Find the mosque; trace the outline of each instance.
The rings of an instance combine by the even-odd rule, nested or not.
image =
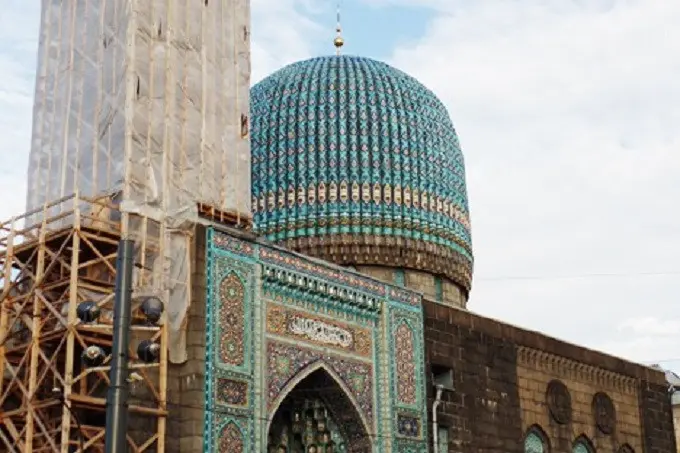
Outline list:
[[[38,136],[47,106],[76,104],[53,98],[40,104],[50,72],[47,50],[37,86],[29,187],[29,211],[57,197],[59,187],[50,185],[49,174],[75,171],[74,176],[57,181],[61,188],[82,181],[76,193],[115,193],[78,173],[83,165],[114,175],[97,181],[123,181],[123,190],[108,197],[115,208],[96,211],[96,223],[79,224],[77,233],[114,222],[124,222],[123,235],[137,238],[148,250],[135,270],[136,294],[153,290],[166,304],[167,319],[150,341],[162,342],[156,379],[152,368],[135,368],[154,391],[131,390],[129,440],[135,451],[249,453],[442,453],[446,452],[579,453],[676,453],[669,389],[663,372],[474,314],[466,305],[473,286],[473,247],[463,152],[447,109],[430,89],[398,69],[374,59],[341,54],[342,37],[336,37],[337,54],[297,62],[278,70],[249,89],[249,13],[243,2],[213,1],[190,7],[172,0],[166,10],[145,11],[146,3],[101,13],[104,26],[108,15],[137,14],[116,40],[113,36],[96,58],[126,58],[127,65],[99,65],[92,71],[132,71],[101,98],[113,105],[119,89],[127,105],[109,123],[125,144],[118,147],[102,144],[121,166],[85,161],[73,166],[73,151],[51,159],[49,169],[39,155],[64,137]],[[108,265],[90,273],[71,276],[71,288],[88,288],[63,301],[64,331],[81,338],[65,354],[77,354],[79,342],[104,341],[76,319],[74,305],[83,297],[109,304],[113,278],[102,278]],[[82,419],[103,404],[91,381],[83,391],[78,377],[92,373],[70,358],[48,367],[35,356],[37,375],[59,376],[55,367],[72,367],[51,382],[64,383],[66,400]],[[29,408],[46,394],[38,392],[19,409],[4,407],[2,438],[22,444],[27,426],[39,434],[31,442],[66,452],[39,436],[47,413]],[[102,451],[94,415],[80,431],[70,422],[71,412],[64,411],[58,442],[76,447],[79,435],[96,451]],[[236,43],[211,39],[224,26],[212,19],[234,2]],[[203,19],[203,31],[179,47],[184,21]],[[165,50],[179,70],[153,60]],[[41,50],[49,40],[49,13],[44,16]],[[45,327],[26,340],[50,342]],[[20,367],[3,346],[1,362]],[[233,54],[234,77],[220,66]],[[85,70],[70,82],[76,85],[88,77]],[[80,219],[81,202],[67,216]],[[95,288],[94,278],[107,284],[108,292]],[[192,67],[203,76],[190,84]],[[154,84],[154,70],[167,79]],[[212,13],[194,13],[197,8],[213,8]],[[177,35],[166,39],[172,24]],[[220,83],[223,90],[205,94]],[[134,330],[140,335],[157,327]]]

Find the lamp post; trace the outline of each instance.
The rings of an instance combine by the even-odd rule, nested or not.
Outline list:
[[[116,273],[115,295],[113,310],[113,341],[111,351],[111,366],[109,375],[110,383],[107,396],[105,440],[105,453],[118,453],[126,451],[129,391],[128,387],[129,361],[128,356],[131,320],[134,241],[124,239],[119,243]],[[164,310],[163,302],[155,297],[148,297],[143,300],[140,308],[146,319],[147,325],[156,325],[160,319]],[[137,348],[138,359],[146,363],[154,362],[159,359],[161,345],[151,340],[142,340]],[[96,323],[102,312],[95,301],[84,301],[76,309],[78,317],[83,323]],[[101,347],[92,345],[85,348],[82,355],[83,364],[87,367],[94,367],[102,365],[106,357],[106,353]]]

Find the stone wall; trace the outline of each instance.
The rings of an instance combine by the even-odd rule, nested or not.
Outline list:
[[[533,431],[541,436],[551,452],[569,452],[577,439],[582,439],[601,453],[628,451],[662,453],[674,453],[676,448],[670,404],[663,373],[601,353],[565,343],[538,333],[508,325],[461,310],[426,301],[424,305],[427,370],[453,369],[454,392],[445,392],[439,412],[439,423],[448,427],[449,440],[448,452],[523,452],[525,435]],[[428,385],[430,411],[434,395],[432,385]]]
[[[645,453],[662,453],[671,452],[675,453],[677,447],[676,443],[672,409],[670,396],[668,390],[669,386],[665,379],[661,382],[654,380],[645,379],[640,382],[640,413],[643,420],[643,444]]]
[[[357,266],[357,271],[365,275],[390,283],[402,284],[407,288],[420,292],[425,297],[432,300],[438,300],[441,296],[441,303],[447,305],[461,308],[465,308],[467,303],[467,298],[458,285],[443,277],[440,280],[441,289],[437,289],[436,276],[425,272],[408,269],[398,269],[389,267],[375,266]],[[396,276],[399,272],[403,273],[401,277]],[[399,278],[403,279],[403,283],[399,282]]]
[[[672,409],[673,415],[673,420],[675,433],[676,443],[676,447],[678,448],[678,452],[680,453],[680,404],[674,404]]]

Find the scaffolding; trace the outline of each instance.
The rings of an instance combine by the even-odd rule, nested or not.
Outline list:
[[[0,264],[3,270],[0,305],[0,443],[7,452],[61,452],[104,452],[106,394],[109,381],[110,355],[102,366],[86,368],[80,359],[83,349],[93,345],[100,346],[109,354],[112,341],[112,313],[118,244],[121,237],[131,237],[136,242],[133,298],[154,292],[161,284],[155,258],[163,255],[163,226],[146,219],[120,213],[111,196],[94,199],[72,196],[47,205],[43,208],[0,224]],[[145,338],[161,344],[159,362],[148,364],[136,360],[136,351],[129,350],[131,387],[129,445],[132,452],[163,452],[165,448],[168,343],[167,322],[148,326],[135,303],[131,328],[132,348]],[[77,306],[84,301],[95,301],[103,313],[95,324],[82,323],[77,316]],[[41,218],[40,223],[24,226],[24,221],[29,218]],[[126,230],[133,223],[135,233]],[[47,212],[60,212],[51,217]]]

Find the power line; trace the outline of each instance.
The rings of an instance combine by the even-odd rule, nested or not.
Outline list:
[[[523,276],[482,277],[475,278],[475,281],[497,282],[530,280],[537,281],[566,280],[601,278],[641,277],[664,276],[680,276],[680,272],[676,271],[672,272],[645,272],[623,273],[602,273],[580,274],[567,275]]]

